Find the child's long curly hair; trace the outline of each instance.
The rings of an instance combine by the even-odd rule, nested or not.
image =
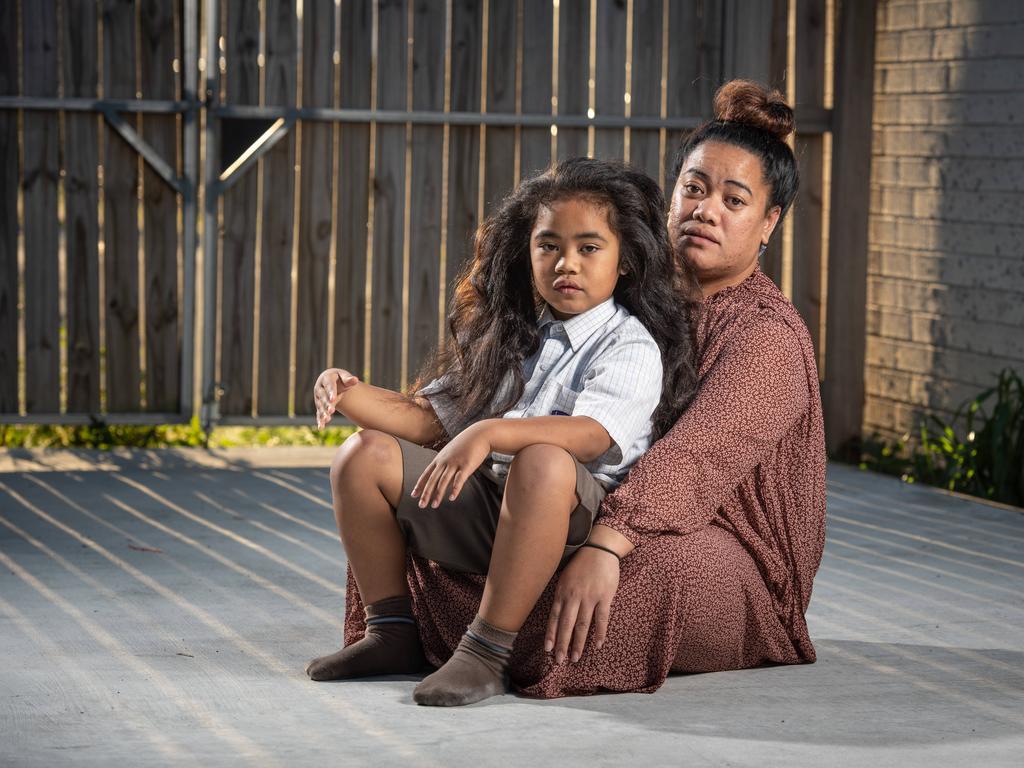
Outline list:
[[[416,386],[445,375],[446,393],[452,397],[464,419],[491,418],[505,413],[521,399],[525,386],[522,363],[539,349],[538,313],[543,303],[533,285],[531,259],[531,235],[540,208],[562,200],[582,198],[606,209],[609,227],[619,238],[620,267],[626,268],[614,291],[615,301],[640,320],[660,346],[663,364],[663,391],[653,418],[655,440],[670,430],[692,396],[696,383],[692,330],[700,304],[698,285],[690,272],[676,261],[667,236],[664,197],[658,185],[648,176],[621,163],[575,157],[521,183],[480,226],[474,236],[474,254],[458,278],[449,314],[447,342],[425,367]],[[511,373],[512,387],[502,386]]]

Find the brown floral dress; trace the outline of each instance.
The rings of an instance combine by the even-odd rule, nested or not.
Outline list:
[[[811,339],[796,309],[764,274],[757,270],[746,281],[707,298],[698,326],[699,391],[674,428],[634,465],[626,481],[604,501],[599,522],[624,534],[637,548],[621,562],[620,585],[612,606],[607,639],[600,651],[588,646],[579,662],[557,664],[543,649],[543,640],[557,573],[517,637],[511,667],[512,682],[523,694],[550,697],[608,691],[653,692],[671,672],[698,672],[745,668],[762,664],[812,662],[816,658],[804,618],[822,552],[825,532],[825,452],[818,379]],[[410,556],[408,578],[425,653],[430,662],[439,666],[450,656],[476,612],[482,595],[483,577],[448,571],[429,561]],[[346,604],[345,643],[355,642],[365,632],[363,606],[350,571]]]

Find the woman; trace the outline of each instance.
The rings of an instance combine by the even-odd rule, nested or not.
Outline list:
[[[606,498],[589,540],[603,548],[583,547],[551,583],[519,634],[510,668],[512,683],[526,695],[549,697],[605,691],[654,691],[671,671],[696,672],[744,668],[767,663],[810,663],[815,657],[804,618],[824,542],[825,506],[823,425],[813,349],[806,328],[790,302],[758,269],[757,259],[790,206],[797,188],[796,163],[784,139],[792,130],[792,111],[778,95],[750,82],[733,81],[715,95],[715,119],[691,134],[677,154],[678,176],[669,212],[669,232],[678,253],[698,278],[705,298],[695,329],[699,384],[696,396],[676,425],[635,464],[626,481]],[[412,557],[408,576],[425,655],[436,666],[450,657],[479,603],[483,578],[449,571],[431,562]],[[363,605],[350,577],[346,610],[345,643],[360,639],[364,630]]]

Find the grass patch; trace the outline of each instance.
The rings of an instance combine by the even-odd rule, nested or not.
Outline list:
[[[212,447],[338,446],[356,430],[353,426],[331,427],[322,431],[306,426],[268,427],[216,427],[207,434],[202,429],[197,417],[188,424],[140,426],[134,425],[112,425],[99,421],[89,425],[70,426],[54,425],[0,425],[0,448],[75,448],[108,449],[119,447],[152,448],[181,447]]]

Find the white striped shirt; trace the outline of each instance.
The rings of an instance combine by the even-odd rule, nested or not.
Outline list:
[[[621,482],[634,462],[650,447],[653,427],[652,416],[660,400],[662,383],[662,363],[659,347],[641,322],[610,298],[603,303],[565,321],[558,321],[546,306],[539,319],[540,343],[539,350],[524,363],[525,388],[522,397],[503,418],[522,418],[553,415],[588,416],[602,425],[614,442],[606,452],[584,466],[609,490]],[[442,379],[431,381],[418,393],[427,398],[449,436],[455,436],[473,422],[462,422],[451,398],[441,393]],[[492,469],[498,476],[505,475],[513,456],[493,452]],[[500,399],[512,381],[509,377],[495,399]]]

